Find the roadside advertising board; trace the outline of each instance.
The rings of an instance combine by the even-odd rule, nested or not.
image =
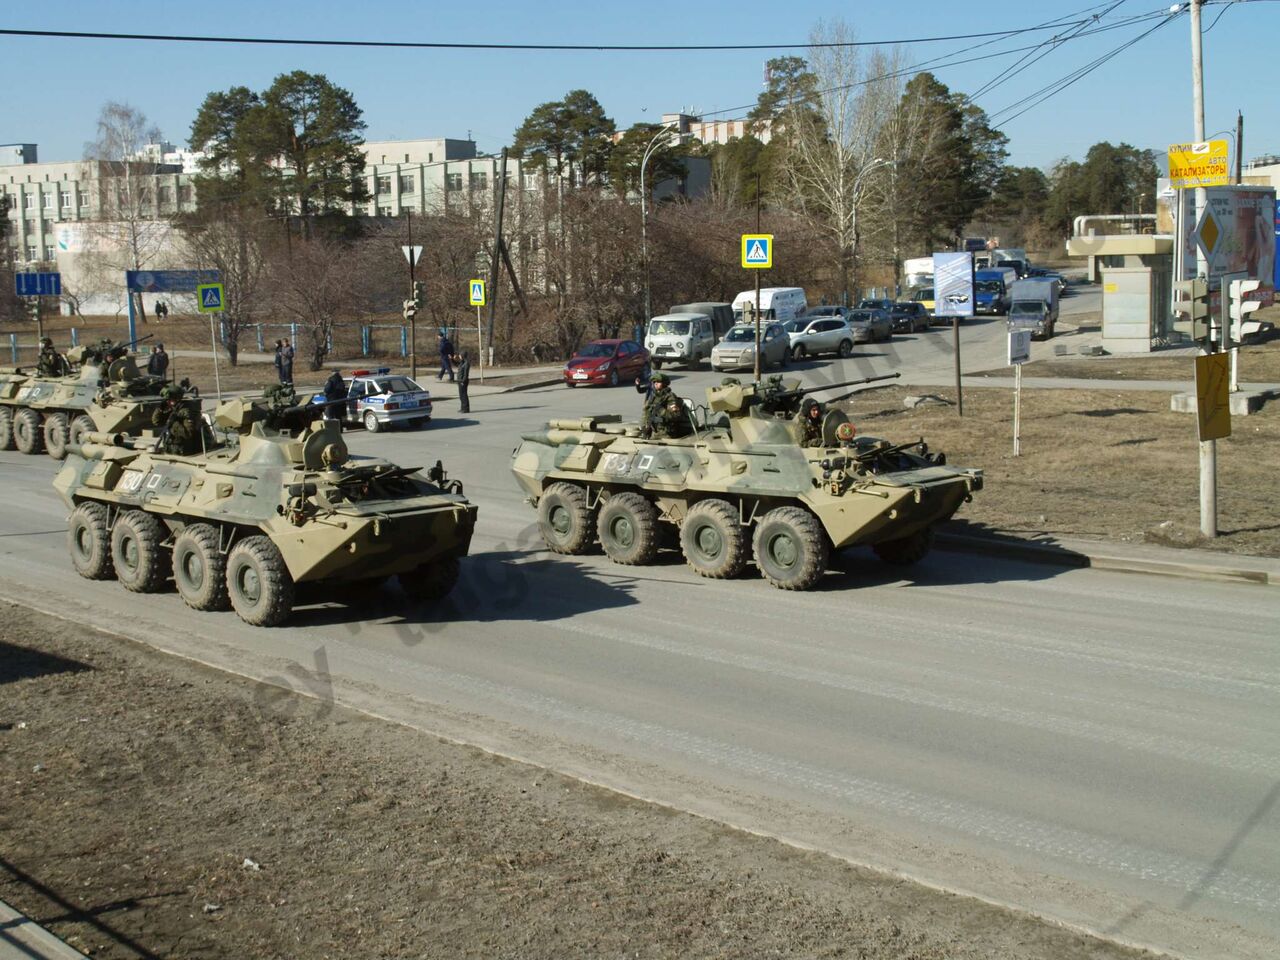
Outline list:
[[[1228,142],[1224,139],[1189,143],[1171,144],[1168,149],[1169,177],[1174,188],[1183,189],[1224,185],[1229,181]]]
[[[974,279],[973,254],[968,252],[933,253],[934,272],[935,316],[974,317]]]

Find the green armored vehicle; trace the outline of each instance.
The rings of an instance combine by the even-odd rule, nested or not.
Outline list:
[[[185,604],[200,611],[234,609],[246,623],[276,626],[291,616],[297,586],[308,584],[370,586],[394,575],[407,596],[432,601],[447,596],[459,576],[459,559],[467,554],[477,512],[439,462],[427,472],[349,454],[337,421],[312,422],[313,410],[233,399],[218,406],[211,426],[196,419],[195,453],[170,454],[169,421],[156,433],[135,438],[92,432],[81,446],[72,448],[53,485],[72,510],[67,538],[75,570],[87,579],[117,579],[131,592],[158,592],[172,579]]]
[[[65,357],[77,371],[62,377],[28,376],[8,382],[0,374],[0,449],[14,449],[33,455],[45,452],[60,461],[65,455],[68,445],[80,443],[84,435],[93,431],[135,434],[148,426],[165,379],[141,374],[133,356],[124,352],[125,348],[106,341],[97,345],[72,347]]]
[[[611,415],[551,421],[545,431],[525,436],[513,455],[513,473],[537,509],[541,533],[550,550],[571,555],[589,551],[597,540],[611,559],[627,565],[651,562],[666,532],[676,533],[688,565],[702,577],[727,578],[739,575],[753,558],[762,575],[776,587],[797,591],[812,588],[825,573],[830,550],[869,544],[886,563],[911,564],[922,558],[931,546],[935,524],[947,519],[982,486],[982,471],[948,466],[944,455],[931,453],[923,440],[902,444],[857,435],[846,414],[838,408],[822,409],[793,381],[775,378],[767,384],[745,385],[730,381],[707,390],[708,408],[690,409],[687,435],[676,439],[644,439],[640,426]]]

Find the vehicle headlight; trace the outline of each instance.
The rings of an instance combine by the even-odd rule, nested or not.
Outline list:
[[[677,350],[684,350],[684,343],[681,341],[677,341],[675,345]]]
[[[654,350],[655,344],[653,340],[647,340],[646,343],[646,348],[650,350]]]
[[[602,372],[610,369],[611,365],[611,361],[607,361],[600,364],[597,369]]]

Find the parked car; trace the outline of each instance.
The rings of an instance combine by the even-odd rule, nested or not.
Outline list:
[[[892,320],[887,312],[877,309],[858,309],[850,312],[847,319],[854,336],[854,343],[872,342],[891,339],[893,331]]]
[[[1057,284],[1060,295],[1065,292],[1067,285],[1067,280],[1061,273],[1044,268],[1032,268],[1028,273],[1028,278],[1047,279],[1053,280]]]
[[[862,299],[857,305],[857,309],[880,309],[891,315],[892,313],[895,301],[888,298],[882,298],[870,299]]]
[[[650,353],[634,340],[604,339],[590,342],[579,348],[566,364],[564,371],[564,381],[567,386],[573,387],[592,384],[616,386],[622,382],[630,382],[647,372],[650,362]]]
[[[755,326],[751,324],[739,324],[730,329],[726,335],[713,349],[711,361],[712,370],[719,371],[748,368],[755,368]],[[785,366],[790,358],[790,345],[788,336],[781,323],[770,323],[761,332],[761,370],[773,365]]]
[[[853,331],[844,317],[837,314],[821,314],[814,316],[806,315],[785,325],[793,359],[825,353],[833,353],[842,358],[850,355],[855,341]],[[822,307],[824,311],[844,311],[843,307]]]
[[[424,426],[429,423],[433,409],[429,392],[408,376],[390,374],[390,368],[385,367],[372,370],[364,369],[353,370],[350,378],[345,378],[348,402],[344,405],[335,404],[332,410],[338,411],[338,418],[348,425],[361,425],[370,432],[379,432],[394,425]],[[311,403],[325,403],[324,393],[312,396]]]
[[[889,313],[894,332],[907,332],[912,333],[929,328],[931,320],[929,312],[922,303],[915,301],[904,301],[894,303]]]

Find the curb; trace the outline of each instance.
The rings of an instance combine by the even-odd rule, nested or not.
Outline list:
[[[1145,556],[1127,556],[1115,550],[1113,545],[1100,542],[1095,547],[1076,542],[1069,546],[1051,542],[1046,543],[939,531],[936,542],[940,549],[956,552],[987,555],[1072,568],[1090,567],[1096,569],[1209,581],[1245,583],[1262,586],[1280,586],[1280,576],[1274,568],[1278,562],[1267,558],[1222,556],[1221,563]]]
[[[4,901],[0,900],[0,960],[70,960],[76,958],[83,960],[84,954],[75,949]]]

